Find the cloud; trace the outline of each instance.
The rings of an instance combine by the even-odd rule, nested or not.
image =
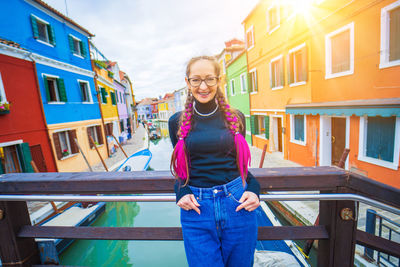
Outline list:
[[[121,69],[126,72],[133,82],[134,93],[138,99],[149,97],[156,97],[185,86],[184,80],[186,64],[191,57],[203,54],[213,55],[221,52],[224,47],[224,42],[235,37],[245,39],[241,23],[255,5],[258,0],[205,0],[201,1],[195,0],[116,0],[112,1],[104,0],[67,0],[68,16],[97,36],[92,39],[98,48],[109,60],[117,61]],[[49,4],[65,14],[65,8],[64,1],[56,0],[44,0]]]

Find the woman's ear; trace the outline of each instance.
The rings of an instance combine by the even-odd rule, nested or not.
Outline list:
[[[187,85],[187,87],[190,91],[191,89],[190,84],[188,79],[189,78],[185,77],[185,81]]]

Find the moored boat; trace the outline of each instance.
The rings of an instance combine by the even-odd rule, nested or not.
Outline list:
[[[144,149],[139,151],[138,151],[126,159],[115,171],[121,172],[124,171],[142,171],[147,169],[152,158],[152,154],[149,149]]]

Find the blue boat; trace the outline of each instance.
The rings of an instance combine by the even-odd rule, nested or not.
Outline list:
[[[119,172],[126,171],[143,171],[147,169],[152,158],[152,154],[149,149],[146,148],[136,152],[126,159],[115,171]]]

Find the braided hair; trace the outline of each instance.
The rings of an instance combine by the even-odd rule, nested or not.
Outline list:
[[[187,185],[189,178],[189,166],[190,168],[189,155],[184,140],[188,135],[192,127],[193,113],[194,111],[193,106],[194,98],[189,88],[185,106],[185,108],[180,117],[179,124],[179,128],[177,133],[178,141],[173,151],[170,165],[171,173],[177,178],[185,180],[185,185]],[[244,127],[237,111],[231,108],[227,102],[219,86],[217,86],[216,99],[219,106],[224,115],[224,120],[226,126],[234,137],[236,152],[236,162],[244,185],[247,176],[248,168],[251,158],[248,144],[240,132]],[[217,77],[220,75],[221,69],[215,57],[203,56],[192,58],[187,65],[186,72],[186,76],[189,77],[190,73],[190,68],[192,64],[200,60],[209,60],[214,66]]]

